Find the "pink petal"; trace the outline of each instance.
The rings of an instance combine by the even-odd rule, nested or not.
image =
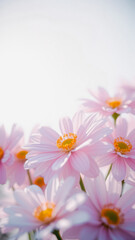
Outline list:
[[[67,153],[69,154],[63,153],[63,155],[62,156],[55,160],[55,161],[52,166],[52,170],[55,171],[61,168],[65,165],[69,158],[71,154],[71,152]]]
[[[112,168],[112,173],[115,178],[117,181],[121,181],[125,178],[126,174],[126,166],[125,162],[121,157],[117,157],[117,160],[113,163]]]
[[[126,138],[127,134],[127,121],[126,120],[122,118],[118,118],[117,124],[116,127],[116,137],[122,137]]]
[[[79,128],[83,123],[84,114],[83,111],[81,111],[77,112],[73,117],[73,121],[72,119],[73,125],[74,133],[78,133],[77,132]]]
[[[60,119],[59,123],[61,132],[62,134],[69,133],[73,133],[73,125],[71,119],[67,117],[67,118]]]
[[[129,158],[126,160],[127,165],[132,169],[135,171],[135,159]]]
[[[56,143],[57,140],[60,136],[56,131],[49,127],[43,127],[39,129],[39,131],[42,137],[42,142],[44,143],[51,144],[55,145],[53,144]]]
[[[81,171],[81,173],[85,173],[89,169],[90,165],[88,156],[83,152],[82,151],[78,151],[73,153],[72,154],[70,158],[70,162],[73,168],[80,173]]]
[[[134,240],[135,238],[134,237],[130,235],[131,234],[123,230],[116,228],[118,229],[113,230],[109,229],[109,238],[107,239],[114,240]]]
[[[122,212],[126,212],[125,213],[130,209],[131,209],[131,208],[135,202],[135,192],[134,188],[132,188],[129,190],[123,195],[122,196],[118,201],[117,206],[121,208],[122,208]]]
[[[0,163],[0,184],[5,184],[6,182],[6,170],[4,165]]]
[[[88,225],[84,226],[84,229],[83,227],[80,233],[80,240],[88,240],[90,237],[90,240],[94,240],[97,239],[98,231],[99,233],[99,228],[91,225],[89,224],[90,225],[86,224]],[[79,229],[78,230],[79,232]]]
[[[104,240],[102,239],[106,240],[109,240],[108,228],[107,228],[103,226],[102,225],[99,229],[98,238],[98,240]]]

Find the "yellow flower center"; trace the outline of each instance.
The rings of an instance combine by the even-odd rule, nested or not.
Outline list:
[[[122,137],[116,137],[118,138],[114,139],[114,147],[116,152],[120,152],[121,154],[125,154],[131,151],[132,147],[132,145],[129,140],[125,139]]]
[[[115,108],[116,108],[120,106],[122,102],[122,100],[117,98],[109,98],[106,102],[106,103],[109,107],[114,109]]]
[[[44,182],[44,178],[40,176],[38,177],[34,180],[34,184],[39,186],[41,188],[46,186],[46,184]]]
[[[2,148],[0,146],[0,160],[3,158],[4,152]]]
[[[39,220],[47,224],[47,223],[51,222],[52,218],[52,214],[54,210],[55,206],[55,204],[50,202],[46,202],[45,204],[42,204],[42,206],[38,206],[34,211],[34,217]]]
[[[25,162],[26,160],[26,156],[28,152],[29,151],[24,150],[19,151],[16,155],[16,156],[20,161]]]
[[[67,133],[69,134],[64,134],[62,138],[62,136],[57,140],[57,144],[56,144],[58,148],[63,149],[65,151],[69,151],[74,148],[75,148],[76,138],[77,140],[77,135],[72,133]]]
[[[109,205],[105,205],[101,212],[101,217],[104,222],[105,225],[111,225],[116,226],[123,222],[124,218],[123,220],[123,213],[122,215],[120,209],[113,206],[113,204],[107,204]]]

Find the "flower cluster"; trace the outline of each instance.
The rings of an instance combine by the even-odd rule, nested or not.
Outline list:
[[[4,126],[0,126],[0,184],[3,185],[4,195],[0,200],[0,235],[8,234],[9,239],[19,239],[20,236],[28,234],[29,240],[97,240],[131,240],[135,239],[135,116],[135,95],[132,89],[127,86],[123,86],[114,96],[110,96],[105,89],[99,88],[97,94],[89,92],[95,100],[87,99],[83,99],[81,108],[75,114],[71,120],[68,116],[59,121],[60,133],[49,127],[43,126],[35,129],[30,136],[28,142],[24,142],[24,133],[22,129],[15,125],[13,125],[10,135],[6,133]]]

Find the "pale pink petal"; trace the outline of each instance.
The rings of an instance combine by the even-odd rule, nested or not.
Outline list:
[[[0,128],[0,146],[4,149],[5,149],[6,141],[6,132],[4,127],[3,124]]]
[[[135,129],[131,131],[127,137],[127,139],[129,139],[131,143],[135,141]]]
[[[117,202],[121,193],[122,187],[122,186],[121,182],[116,181],[113,177],[111,173],[110,173],[106,181],[106,185],[108,193],[108,203],[110,202],[115,203]]]
[[[57,139],[61,136],[54,130],[49,127],[43,127],[39,129],[39,131],[42,137],[41,136],[42,142],[43,143],[52,144],[52,145],[56,144]]]
[[[18,128],[18,126],[14,124],[12,128],[11,133],[6,144],[6,148],[8,148],[8,150],[12,150],[21,139],[23,136],[24,135],[22,129],[20,128]]]
[[[131,222],[128,221],[122,224],[120,228],[124,230],[129,231],[135,232],[135,220],[134,222],[135,218],[135,214],[134,216],[134,220],[132,222],[130,221]]]
[[[135,189],[133,188],[132,188],[129,190],[123,195],[122,196],[118,201],[117,206],[123,209],[121,210],[125,213],[128,211],[135,202]]]
[[[69,160],[70,160],[72,167],[77,171],[83,173],[89,169],[90,165],[88,156],[83,152],[82,151],[78,151],[73,153],[72,154]]]
[[[135,159],[129,158],[126,160],[127,165],[132,169],[135,171]]]
[[[59,187],[59,188],[53,199],[54,199],[55,202],[59,204],[61,200],[62,204],[70,194],[72,190],[75,183],[75,178],[71,177],[67,177],[69,178],[65,179],[64,183],[60,186]],[[65,190],[66,188],[66,192]]]
[[[6,170],[4,165],[0,163],[0,184],[5,184],[6,182]]]
[[[116,137],[121,137],[126,138],[127,134],[127,129],[128,125],[127,127],[127,121],[123,118],[118,118],[117,124],[116,127]]]
[[[25,146],[25,149],[32,151],[40,151],[41,153],[45,152],[43,153],[47,152],[46,153],[50,152],[59,151],[58,147],[56,145],[56,142],[54,142],[55,144],[54,145],[50,144],[52,145],[48,144],[44,144],[40,143],[41,144],[36,144],[32,143],[34,144],[29,144]],[[28,155],[29,157],[29,154]]]
[[[46,201],[53,202],[55,202],[55,197],[56,193],[58,190],[59,184],[59,180],[57,176],[56,175],[52,178],[51,179],[47,185],[45,189],[45,191]]]
[[[81,125],[83,125],[84,114],[83,111],[80,111],[78,112],[74,115],[72,120],[73,124],[73,127],[74,133],[77,133],[79,128],[80,128]]]
[[[80,233],[80,240],[89,240],[87,239],[93,240],[97,239],[98,231],[99,233],[99,228],[95,226],[90,225],[86,224],[88,225],[84,226],[84,229],[83,227]]]
[[[71,152],[67,153],[63,153],[63,155],[57,159],[55,161],[52,166],[52,170],[56,171],[57,170],[61,168],[65,165],[69,158],[71,154]]]
[[[73,133],[73,125],[71,119],[67,117],[67,118],[60,119],[59,124],[62,135],[63,134],[68,133],[66,134],[70,133]]]
[[[78,211],[76,212],[70,213],[70,215],[67,215],[64,219],[64,215],[63,218],[57,221],[56,226],[57,229],[63,229],[61,228],[67,229],[73,226],[87,222],[88,222],[89,218],[88,214],[86,212],[80,210],[78,213]]]
[[[112,168],[112,173],[115,178],[117,181],[121,181],[125,178],[126,174],[126,165],[122,158],[121,157],[117,157],[117,160],[113,163]]]
[[[103,156],[99,157],[98,156],[97,162],[99,166],[100,167],[101,167],[112,164],[113,163],[117,160],[117,157],[115,153],[113,154],[114,153],[109,153]]]
[[[118,229],[113,230],[109,230],[109,240],[134,240],[135,238],[135,237],[131,236],[130,233],[127,232],[123,230],[116,228]]]
[[[103,226],[101,226],[98,231],[98,240],[104,240],[102,239],[106,240],[110,240],[109,237],[108,230],[109,229]]]

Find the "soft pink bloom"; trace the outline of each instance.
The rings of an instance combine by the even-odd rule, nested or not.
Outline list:
[[[60,120],[60,125],[61,135],[52,129],[48,127],[42,127],[39,131],[39,135],[33,137],[33,143],[26,146],[28,150],[27,159],[28,159],[25,163],[25,169],[36,168],[36,174],[40,175],[45,177],[45,182],[47,183],[49,179],[53,176],[56,171],[59,177],[75,176],[78,182],[81,173],[87,176],[91,177],[95,177],[99,174],[99,170],[97,165],[92,156],[102,155],[106,151],[106,147],[98,141],[108,134],[112,131],[108,128],[104,127],[104,121],[97,115],[92,115],[84,119],[84,115],[81,111],[74,116],[72,122],[70,118],[65,118]]]
[[[1,125],[0,130],[0,184],[4,184],[6,181],[7,180],[6,167],[10,167],[12,164],[14,160],[14,158],[13,151],[16,146],[20,140],[23,134],[22,130],[15,125],[13,125],[10,135],[7,134],[3,125],[2,127]]]
[[[20,147],[24,145],[23,144],[18,146],[17,147],[14,151],[13,153],[14,155],[14,161],[12,165],[7,170],[7,174],[10,185],[10,187],[14,186],[16,184],[19,186],[25,184],[27,176],[27,172],[24,168],[24,164],[26,160],[26,156],[28,152]]]
[[[83,211],[77,208],[82,205],[86,200],[86,196],[83,192],[79,191],[73,193],[74,186],[75,182],[75,179],[71,177],[67,178],[64,182],[60,182],[56,176],[50,180],[44,192],[36,185],[32,185],[28,187],[23,190],[18,190],[14,192],[14,196],[17,204],[4,209],[7,214],[7,218],[3,219],[2,225],[7,227],[14,228],[19,228],[19,233],[17,236],[26,232],[29,232],[33,230],[37,230],[37,239],[43,239],[55,229],[66,230],[72,226],[80,224],[84,222],[88,221],[88,215]]]
[[[125,94],[121,91],[120,93],[120,91],[116,94],[114,96],[110,96],[107,91],[103,88],[99,87],[101,88],[98,88],[98,92],[97,93],[93,93],[93,92],[89,90],[90,93],[94,99],[95,100],[87,99],[83,99],[83,109],[87,112],[98,112],[104,116],[109,116],[113,114],[114,113],[120,114],[123,113],[135,113],[135,103],[132,103],[132,99],[130,95],[131,94]]]
[[[83,239],[92,240],[135,240],[135,209],[132,207],[135,203],[135,189],[131,189],[124,194],[120,198],[121,190],[121,183],[116,182],[115,180],[111,178],[107,180],[107,184],[105,184],[105,181],[102,175],[100,175],[95,179],[91,180],[85,177],[84,178],[84,183],[89,199],[84,209],[89,213],[90,218],[89,223],[87,223],[81,227],[78,228],[79,240],[85,240]]]
[[[26,156],[28,152],[24,147],[23,147],[25,143],[26,145],[24,138],[24,134],[22,134],[22,136],[20,140],[16,146],[13,151],[14,159],[14,160],[10,168],[7,168],[7,174],[10,185],[10,187],[15,186],[13,187],[17,188],[21,186],[22,189],[30,184],[29,179],[27,173],[27,172],[24,168],[24,164],[26,160]],[[31,143],[31,135],[37,131],[37,127],[36,125],[33,129],[27,142],[28,144]]]
[[[125,179],[125,178],[128,174],[129,169],[131,169],[135,171],[135,129],[128,133],[128,125],[127,121],[123,118],[119,117],[117,121],[116,127],[114,129],[113,133],[105,138],[106,143],[110,149],[106,154],[98,159],[98,162],[100,167],[112,164],[112,173],[115,178],[117,181],[121,181]]]

